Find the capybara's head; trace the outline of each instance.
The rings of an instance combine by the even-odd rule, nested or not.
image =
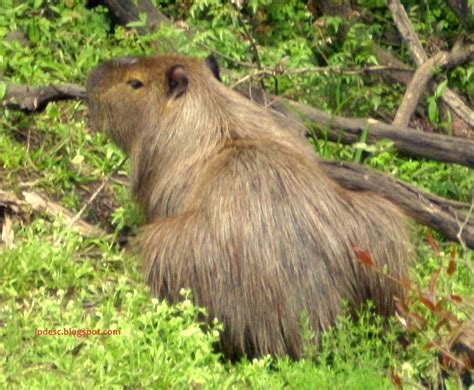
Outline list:
[[[203,99],[208,81],[220,81],[218,65],[213,57],[209,57],[205,60],[175,55],[144,57],[129,56],[115,58],[100,64],[89,74],[86,85],[89,108],[92,124],[95,129],[107,133],[122,149],[129,152],[142,133],[160,120],[160,113],[166,110],[168,117],[170,112],[180,112],[181,100],[192,98],[192,91],[199,91],[199,98]]]

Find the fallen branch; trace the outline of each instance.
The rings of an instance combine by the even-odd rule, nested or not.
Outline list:
[[[402,37],[407,44],[410,52],[417,65],[421,66],[428,58],[417,36],[402,4],[397,0],[387,0],[387,4],[392,14],[395,23]],[[455,92],[448,88],[447,87],[440,98],[445,105],[462,120],[474,129],[474,112],[470,110],[462,100]]]
[[[404,72],[412,72],[403,67],[389,66],[365,66],[358,68],[353,68],[334,66],[313,66],[298,68],[286,68],[280,64],[275,67],[266,67],[258,68],[255,66],[251,67],[256,70],[249,75],[253,77],[262,76],[291,75],[296,75],[308,73],[324,73],[343,74],[356,75],[363,74],[380,73],[389,71]]]
[[[428,58],[415,31],[403,6],[398,0],[388,0],[387,3],[389,9],[390,9],[393,18],[398,30],[406,43],[411,54],[417,64],[420,65],[428,59]]]
[[[465,103],[454,91],[449,88],[446,88],[443,93],[441,97],[441,101],[452,110],[453,113],[464,122],[468,124],[470,127],[474,129],[474,113]]]
[[[373,53],[376,57],[378,62],[382,65],[391,66],[402,68],[405,66],[405,70],[400,72],[395,70],[390,72],[382,72],[383,77],[390,82],[397,82],[403,84],[408,85],[413,77],[414,71],[409,66],[405,64],[388,51],[374,44],[373,43],[372,48]],[[467,124],[466,128],[471,125],[469,117],[473,115],[473,113],[460,97],[450,89],[445,89],[443,93],[441,103],[443,107],[450,108],[451,106],[452,111],[461,121],[461,123]],[[436,82],[432,79],[428,84],[433,91],[436,87]],[[444,103],[444,99],[450,102],[449,106]],[[422,101],[421,106],[426,105]]]
[[[441,135],[424,133],[411,129],[402,129],[371,119],[338,117],[299,103],[280,98],[265,98],[259,95],[257,90],[248,90],[249,95],[258,103],[267,105],[278,122],[301,135],[309,132],[298,118],[298,115],[286,106],[293,107],[306,118],[328,127],[329,139],[350,143],[357,141],[363,129],[369,129],[367,142],[375,142],[382,139],[392,139],[400,152],[450,162],[456,162],[474,167],[474,142]],[[437,230],[450,239],[455,240],[460,228],[460,221],[464,221],[462,210],[468,209],[468,205],[458,202],[448,200],[416,189],[405,183],[396,181],[387,175],[343,162],[323,161],[322,164],[327,174],[344,187],[353,190],[369,190],[377,193],[395,203],[416,220]],[[35,210],[47,212],[55,217],[61,213],[66,223],[75,223],[84,236],[94,236],[105,234],[102,230],[79,220],[80,212],[75,216],[64,208],[33,193],[24,192],[25,199]],[[460,236],[469,247],[474,247],[473,222],[468,220]],[[75,98],[81,98],[85,95],[81,86],[74,86],[70,89],[77,92]],[[56,100],[54,96],[49,95],[50,101]]]
[[[422,224],[432,227],[443,234],[449,239],[455,241],[460,237],[465,245],[470,248],[474,248],[474,223],[472,219],[466,220],[466,214],[458,210],[454,210],[451,205],[441,198],[425,192],[377,171],[358,165],[340,161],[321,160],[321,165],[328,176],[345,188],[355,191],[370,191],[378,194],[397,205],[408,215]],[[461,221],[466,221],[460,234]],[[465,208],[467,213],[469,207],[466,203]]]
[[[111,10],[113,18],[119,25],[127,25],[128,23],[140,20],[140,14],[146,15],[143,26],[136,26],[135,28],[140,35],[158,29],[162,23],[168,23],[171,21],[155,7],[150,0],[136,0],[132,1],[114,0],[101,0],[95,2],[96,5],[100,4],[105,6]]]
[[[139,0],[135,2],[130,1],[110,0],[102,0],[95,3],[102,4],[107,7],[118,22],[125,25],[131,22],[139,20],[139,12],[147,14],[147,20],[158,20],[160,24],[172,24],[171,20],[164,15],[155,7],[150,6],[150,0]],[[414,31],[403,7],[396,1],[387,1],[392,12],[402,15],[397,20],[404,25],[408,35],[413,39],[414,43],[410,48],[413,52],[414,56],[419,59],[418,65],[425,61],[427,57]],[[447,88],[441,97],[442,102],[448,106],[460,119],[474,128],[474,114],[456,93]],[[409,75],[409,68],[404,64],[400,62],[397,64],[388,64],[396,68],[390,72],[402,75],[400,77],[405,78],[406,84],[411,78]],[[137,28],[137,31],[141,34],[154,30],[148,26],[145,28]],[[231,60],[228,56],[210,48],[216,54]],[[242,66],[254,67],[254,64],[238,62]],[[270,74],[275,71],[270,69],[265,69]],[[206,45],[197,43],[201,46],[206,47]],[[379,72],[384,70],[380,68]]]
[[[423,157],[437,161],[460,164],[474,168],[474,141],[436,134],[428,133],[409,128],[390,125],[370,118],[353,118],[334,116],[309,106],[286,99],[280,99],[306,118],[320,125],[325,125],[329,127],[327,134],[329,140],[348,144],[358,141],[363,130],[368,129],[367,143],[373,143],[385,139],[393,140],[395,146],[400,153],[409,156]],[[325,131],[316,127],[317,134],[325,136]]]
[[[14,237],[14,231],[12,227],[12,216],[20,212],[20,208],[17,202],[16,197],[10,194],[0,190],[0,228],[1,232],[0,239],[0,251],[4,248],[9,248],[13,247]]]
[[[392,125],[407,127],[422,95],[426,89],[428,83],[435,73],[436,67],[450,67],[466,61],[474,57],[474,44],[463,45],[462,40],[455,44],[451,52],[441,51],[431,58],[422,63],[419,67],[408,85],[401,103],[397,111]]]
[[[407,85],[411,80],[414,74],[414,70],[396,57],[390,52],[374,43],[372,43],[371,48],[372,52],[375,56],[379,64],[403,69],[403,71],[398,71],[382,72],[384,78],[388,81],[395,81],[399,83]]]
[[[28,206],[32,208],[34,211],[48,214],[55,219],[60,219],[66,226],[73,218],[73,213],[66,209],[62,206],[36,193],[24,191],[22,193],[22,199],[14,194],[0,191],[0,204],[3,198],[9,205],[16,213]],[[78,218],[72,225],[74,227],[78,230],[81,235],[88,237],[97,237],[106,235],[105,231]]]
[[[346,144],[351,144],[359,141],[363,131],[368,130],[367,144],[372,144],[385,139],[391,140],[399,153],[405,155],[415,157],[422,157],[437,161],[461,164],[470,167],[474,167],[474,141],[438,134],[422,132],[415,129],[395,126],[370,118],[359,118],[335,116],[318,109],[287,99],[271,95],[267,96],[258,88],[249,87],[246,89],[242,88],[238,90],[252,100],[261,105],[272,108],[284,116],[283,120],[280,115],[275,118],[278,122],[299,134],[326,137],[331,141]],[[313,131],[309,131],[301,122],[301,118],[309,120],[315,124]],[[274,111],[270,112],[275,116]]]
[[[7,83],[6,88],[6,94],[2,102],[2,105],[8,108],[30,113],[43,111],[48,103],[54,101],[77,99],[86,99],[85,89],[81,86],[73,84],[52,84],[45,86],[41,86],[35,87],[15,84]]]

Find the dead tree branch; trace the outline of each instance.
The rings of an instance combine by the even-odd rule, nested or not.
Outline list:
[[[425,62],[428,58],[415,31],[403,6],[398,0],[388,0],[387,4],[392,14],[392,16],[400,34],[408,46],[408,48],[417,65],[420,65]]]
[[[427,158],[437,161],[460,164],[474,168],[474,141],[436,134],[421,132],[410,128],[394,126],[369,118],[352,118],[335,116],[309,106],[286,99],[274,97],[259,99],[256,91],[252,90],[245,94],[260,104],[271,102],[272,107],[284,115],[280,120],[292,120],[287,127],[292,127],[301,133],[309,133],[301,123],[297,121],[297,116],[291,115],[291,110],[286,109],[282,106],[287,105],[308,119],[320,126],[314,129],[321,135],[327,135],[329,140],[349,144],[359,141],[362,130],[369,130],[367,142],[374,143],[384,139],[392,140],[399,153],[410,156]],[[10,108],[31,112],[39,111],[45,108],[48,102],[69,99],[85,99],[85,91],[83,87],[72,84],[55,84],[47,86],[33,87],[14,85],[14,90],[7,89],[7,95],[3,104]],[[328,127],[327,133],[321,129],[321,125]]]
[[[309,106],[289,100],[281,100],[305,117],[319,125],[328,125],[327,135],[329,140],[344,143],[353,143],[358,141],[363,130],[368,129],[368,143],[373,143],[385,139],[391,139],[398,151],[404,155],[422,157],[438,161],[461,164],[473,168],[474,164],[474,141],[436,134],[428,133],[405,127],[394,126],[369,118],[353,118],[334,116]],[[319,135],[325,135],[325,131],[319,128],[315,128]]]
[[[82,215],[85,211],[94,201],[100,193],[110,181],[114,175],[116,175],[120,169],[128,159],[126,156],[120,163],[116,165],[112,171],[106,178],[102,180],[102,182],[81,208],[69,221],[67,226],[68,228],[74,225],[80,219]]]
[[[356,191],[370,191],[378,194],[396,204],[408,215],[417,221],[425,225],[430,226],[444,234],[450,240],[457,241],[461,226],[459,221],[463,221],[467,218],[464,213],[455,210],[441,198],[415,188],[403,182],[377,171],[365,168],[362,166],[339,161],[332,161],[322,160],[320,164],[328,175],[345,188]],[[459,236],[468,247],[474,248],[474,222],[471,218],[465,224]],[[466,205],[466,212],[470,207]]]
[[[379,64],[392,67],[403,69],[403,71],[398,71],[382,72],[385,79],[388,79],[388,81],[395,81],[402,84],[408,85],[412,78],[414,74],[414,70],[409,66],[400,60],[387,50],[381,47],[374,43],[371,44],[373,54],[375,55]]]
[[[421,66],[428,58],[417,36],[402,4],[397,0],[387,0],[387,4],[392,14],[395,23],[402,37],[407,44],[410,52],[417,66]],[[474,115],[473,111],[469,109],[463,101],[455,92],[448,88],[447,87],[441,97],[441,101],[454,113],[462,120],[474,129]]]
[[[48,103],[54,101],[77,99],[86,99],[85,89],[81,86],[73,84],[52,84],[45,86],[40,86],[36,87],[14,84],[7,83],[7,89],[6,94],[2,102],[2,105],[8,108],[30,113],[43,111]]]
[[[270,102],[271,112],[280,123],[301,134],[309,132],[297,118],[296,114],[287,108],[286,104],[292,107],[312,121],[329,127],[329,139],[350,143],[357,141],[363,128],[369,130],[368,142],[374,142],[385,138],[393,139],[396,145],[402,153],[425,157],[448,162],[455,162],[474,167],[474,142],[441,135],[424,133],[411,129],[403,129],[370,119],[336,117],[305,105],[287,100],[274,98],[261,101]],[[340,162],[322,162],[327,174],[341,185],[352,190],[368,190],[378,193],[398,205],[417,221],[437,229],[451,239],[455,239],[454,231],[458,235],[460,227],[456,221],[464,219],[461,210],[469,207],[459,202],[454,202],[419,191],[405,183],[395,181],[387,175],[359,167]],[[31,193],[24,193],[25,200],[36,210],[43,211],[54,216],[62,214],[67,221],[74,221],[74,216],[59,205],[44,199],[39,195]],[[61,86],[55,86],[54,91],[61,99],[74,98],[83,98],[85,93],[82,87],[68,85],[71,97],[63,97]],[[474,247],[472,221],[468,220],[460,236],[469,247]],[[84,235],[95,235],[103,232],[82,221],[78,221],[79,228]],[[50,94],[44,104],[56,100],[54,95]],[[29,110],[37,109],[42,104],[37,104]],[[23,91],[31,91],[31,88],[23,87]],[[401,198],[394,195],[401,192]],[[412,197],[402,198],[408,194]],[[332,130],[333,126],[340,130]],[[42,86],[35,89],[41,90]]]
[[[107,233],[101,229],[86,222],[80,219],[73,220],[73,213],[56,203],[37,193],[24,191],[22,193],[22,197],[19,197],[12,193],[7,193],[0,190],[0,206],[3,198],[4,199],[8,200],[9,207],[16,207],[16,213],[25,208],[31,207],[34,211],[47,214],[54,219],[60,219],[67,225],[69,221],[74,221],[70,224],[79,231],[81,235],[88,237],[96,237],[103,236]]]
[[[162,23],[170,23],[170,20],[155,7],[150,0],[137,0],[133,1],[113,0],[105,0],[91,1],[89,0],[88,4],[93,3],[96,5],[102,5],[108,8],[112,13],[113,18],[119,25],[126,25],[131,22],[139,21],[141,14],[146,16],[145,24],[141,26],[134,27],[140,35],[150,31],[154,31],[159,28]]]
[[[397,111],[392,125],[407,127],[421,97],[434,74],[437,67],[450,67],[468,60],[474,57],[474,44],[470,44],[464,45],[461,41],[453,47],[451,52],[441,51],[431,58],[422,63],[416,71],[407,88],[402,101]]]

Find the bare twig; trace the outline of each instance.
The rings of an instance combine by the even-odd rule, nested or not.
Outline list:
[[[295,75],[307,73],[325,73],[344,74],[355,75],[371,73],[378,73],[388,71],[410,72],[405,68],[401,68],[393,66],[369,66],[358,68],[352,68],[333,66],[324,66],[322,67],[314,66],[299,68],[285,68],[280,65],[274,68],[270,67],[264,67],[253,73],[253,76],[264,75],[273,76],[281,74],[282,75]]]
[[[413,74],[413,70],[402,62],[401,61],[395,64],[385,65],[366,66],[359,68],[344,67],[332,66],[311,66],[299,68],[287,68],[282,65],[281,64],[275,67],[259,67],[252,63],[238,60],[203,43],[198,43],[196,44],[208,50],[217,56],[225,59],[237,66],[253,69],[254,72],[245,76],[233,84],[233,86],[238,85],[252,77],[283,75],[295,75],[309,73],[322,73],[345,74],[355,75],[377,73],[395,72],[405,75],[407,82],[410,80]]]
[[[236,59],[206,44],[201,42],[198,42],[195,44],[209,51],[218,56],[226,59],[236,65],[243,67],[251,68],[255,68],[255,64],[248,62],[236,60]]]
[[[257,66],[258,69],[262,69],[262,64],[260,58],[259,52],[257,46],[257,44],[255,40],[250,32],[247,27],[241,16],[240,11],[239,14],[239,21],[244,30],[246,36],[250,43],[252,50],[254,53],[254,55]]]
[[[119,170],[128,159],[129,158],[125,157],[117,164],[109,175],[104,179],[100,185],[81,208],[74,217],[72,217],[67,226],[68,228],[75,224],[81,217],[84,212],[92,203],[98,195],[108,183],[111,179]]]
[[[286,75],[296,75],[308,73],[324,73],[345,74],[354,75],[385,72],[388,71],[394,71],[412,73],[412,71],[405,68],[402,68],[390,66],[369,66],[356,69],[357,68],[333,67],[329,66],[319,67],[315,66],[300,68],[285,68],[280,65],[273,68],[269,67],[265,67],[258,69],[253,65],[247,67],[255,69],[252,73],[246,75],[239,79],[230,86],[233,89],[248,80],[267,76]]]

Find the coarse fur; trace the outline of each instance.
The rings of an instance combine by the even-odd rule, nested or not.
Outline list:
[[[267,355],[300,357],[304,348],[301,336],[301,319],[304,314],[317,334],[332,324],[340,312],[341,300],[347,299],[355,308],[368,298],[374,301],[379,313],[388,314],[394,312],[394,297],[403,297],[401,285],[359,264],[353,246],[361,247],[394,278],[403,279],[407,276],[408,246],[404,217],[394,205],[372,193],[352,192],[343,189],[325,175],[318,165],[318,159],[307,142],[279,124],[265,110],[219,82],[215,63],[177,55],[151,57],[122,57],[102,63],[88,77],[87,90],[92,122],[96,128],[104,131],[130,155],[132,191],[143,209],[147,224],[141,238],[145,276],[154,294],[173,302],[179,301],[181,288],[191,288],[195,303],[207,308],[210,319],[216,317],[225,324],[219,348],[230,358]]]

